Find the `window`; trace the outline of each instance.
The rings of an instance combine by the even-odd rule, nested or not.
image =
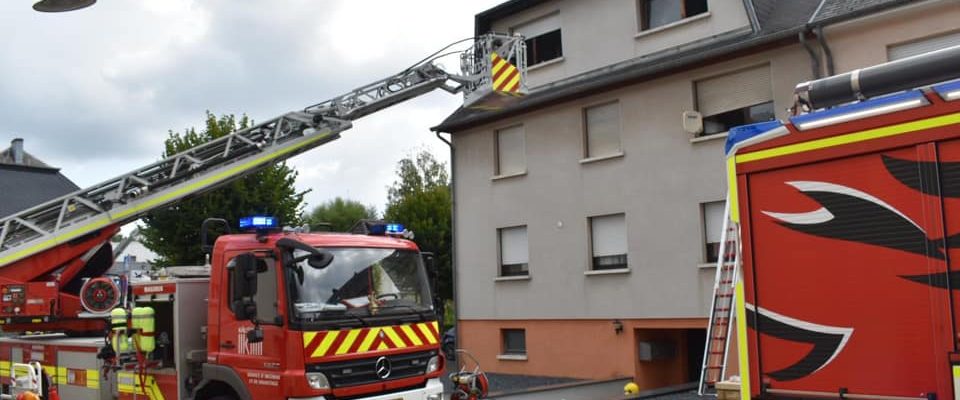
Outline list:
[[[590,158],[612,155],[621,153],[620,132],[621,127],[620,122],[620,108],[619,101],[587,108],[584,110],[585,132],[585,157]]]
[[[559,58],[563,56],[559,13],[554,13],[546,16],[515,27],[511,30],[515,34],[521,34],[525,37],[527,65],[532,66],[540,63]]]
[[[526,355],[525,333],[525,329],[501,329],[502,343],[502,354],[507,355]]]
[[[499,176],[519,174],[526,172],[525,157],[525,140],[523,127],[519,125],[495,131],[496,151],[496,169],[495,174]]]
[[[647,30],[652,29],[672,23],[680,20],[707,12],[707,0],[638,0],[640,13],[640,30]]]
[[[960,45],[960,32],[955,32],[944,34],[926,38],[919,40],[887,47],[888,60],[891,61],[925,53],[957,45]]]
[[[520,227],[503,228],[499,229],[500,265],[500,276],[525,276],[529,275],[528,264],[528,248],[527,231],[526,226],[518,226]]]
[[[704,261],[708,263],[715,263],[718,261],[723,227],[723,222],[725,205],[724,201],[701,203],[701,209],[703,220],[705,251]]]
[[[695,92],[697,109],[703,117],[703,131],[701,135],[711,135],[725,132],[735,126],[771,120],[775,118],[769,67],[765,65],[695,82]]]
[[[593,270],[623,269],[628,267],[627,262],[627,246],[625,220],[625,214],[614,214],[612,215],[589,217],[591,239],[592,265]]]

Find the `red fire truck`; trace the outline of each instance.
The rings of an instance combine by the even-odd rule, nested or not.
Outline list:
[[[960,314],[960,279],[960,137],[960,50],[959,46],[798,85],[796,115],[784,122],[774,121],[733,129],[727,141],[729,185],[727,224],[718,271],[701,390],[734,376],[740,380],[742,398],[960,399]],[[727,337],[737,337],[736,350],[727,358]]]
[[[335,139],[358,118],[437,89],[464,94],[464,107],[497,108],[524,94],[525,49],[522,37],[490,34],[475,39],[462,54],[459,74],[448,73],[435,63],[442,52],[394,75],[334,98],[233,133],[104,182],[0,219],[0,325],[5,333],[56,332],[63,333],[0,338],[0,383],[4,392],[24,390],[11,376],[32,377],[38,364],[62,399],[150,398],[154,399],[309,399],[438,400],[443,393],[438,378],[442,365],[438,327],[423,262],[415,244],[400,237],[406,232],[397,224],[361,225],[363,234],[307,233],[280,229],[273,218],[261,216],[240,221],[250,233],[221,235],[209,249],[210,261],[206,267],[178,268],[171,279],[138,283],[105,275],[113,260],[109,239],[124,225],[155,209],[204,192]]]

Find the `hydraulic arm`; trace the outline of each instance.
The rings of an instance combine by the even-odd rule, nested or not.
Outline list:
[[[464,107],[497,108],[524,93],[525,49],[522,37],[491,34],[476,38],[467,50],[444,53],[445,49],[394,75],[301,110],[290,112],[190,149],[100,183],[0,219],[0,291],[16,290],[24,301],[15,303],[0,302],[0,323],[7,323],[5,330],[90,329],[89,322],[57,323],[53,321],[75,318],[82,310],[77,296],[83,281],[103,274],[113,260],[108,240],[125,224],[136,220],[152,210],[171,205],[188,196],[194,196],[338,138],[341,131],[351,128],[353,120],[438,89],[453,93],[464,93]],[[460,72],[451,74],[436,64],[437,58],[460,52]]]

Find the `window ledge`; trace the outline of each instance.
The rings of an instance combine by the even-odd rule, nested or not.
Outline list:
[[[718,265],[715,263],[700,263],[697,265],[698,269],[705,269],[714,268]]]
[[[510,174],[501,175],[497,175],[490,177],[491,181],[495,181],[512,178],[516,177],[525,176],[527,173],[527,171],[521,171],[523,172],[519,172]]]
[[[498,360],[507,361],[527,361],[528,359],[527,355],[513,354],[500,354],[496,356]]]
[[[622,158],[626,154],[622,151],[612,154],[581,159],[579,162],[581,164],[586,164],[617,158]]]
[[[543,68],[560,63],[564,61],[564,57],[563,56],[543,62],[527,67],[527,72],[535,71],[535,70]]]
[[[662,31],[668,30],[673,28],[691,23],[708,18],[711,14],[710,11],[691,17],[681,19],[674,22],[651,29],[645,30],[637,33],[634,37],[635,39],[639,39],[649,35],[652,35]]]
[[[690,139],[690,143],[697,143],[710,141],[720,139],[726,138],[728,136],[728,132],[717,133],[703,136],[695,137]]]
[[[532,278],[531,277],[530,275],[520,275],[516,276],[499,276],[494,279],[495,282],[510,281],[528,281]]]
[[[597,270],[592,270],[584,271],[584,275],[587,276],[604,275],[627,274],[631,272],[630,268],[621,268],[617,269]]]

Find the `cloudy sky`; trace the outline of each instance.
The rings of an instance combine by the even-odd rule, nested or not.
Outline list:
[[[83,188],[159,159],[167,132],[203,124],[204,112],[246,114],[258,121],[313,104],[399,71],[449,43],[473,35],[473,16],[504,0],[449,1],[329,0],[238,1],[234,0],[100,0],[95,6],[71,13],[45,14],[31,10],[32,0],[0,1],[0,24],[4,31],[0,52],[0,149],[16,136],[25,138],[25,150],[56,167]],[[382,211],[397,161],[423,148],[448,161],[448,149],[429,130],[457,107],[462,98],[439,91],[362,119],[339,140],[293,159],[290,163],[300,172],[298,187],[311,190],[308,207],[338,196],[359,200]]]

